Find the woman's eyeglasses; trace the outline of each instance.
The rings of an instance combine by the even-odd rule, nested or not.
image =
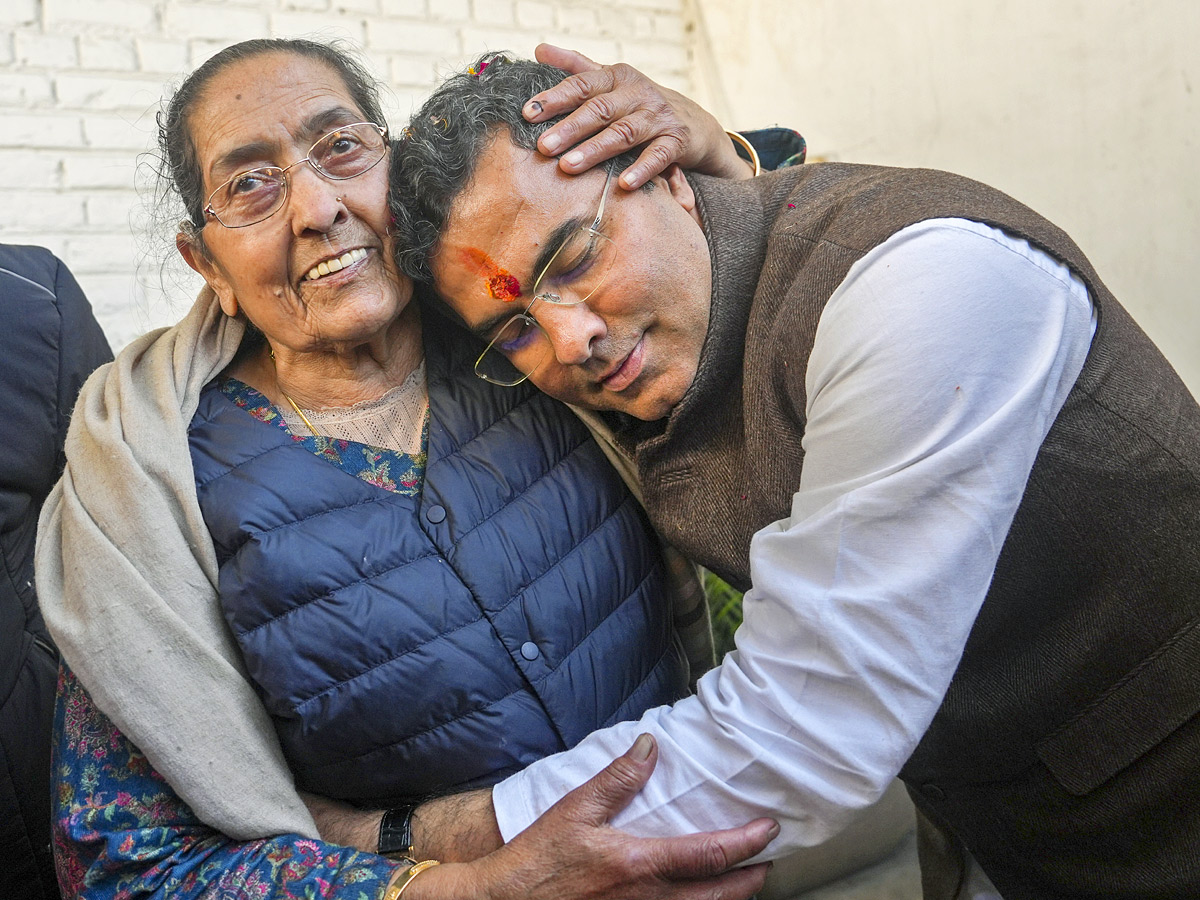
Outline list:
[[[256,224],[271,216],[281,208],[286,198],[288,185],[286,173],[296,166],[307,163],[318,173],[331,180],[346,180],[365,173],[381,161],[387,152],[387,128],[374,123],[364,122],[343,126],[324,135],[312,145],[306,157],[282,168],[269,166],[238,173],[217,188],[209,196],[202,214],[228,228],[238,228]]]

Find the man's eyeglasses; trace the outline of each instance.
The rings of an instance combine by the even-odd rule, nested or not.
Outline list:
[[[480,378],[502,386],[516,386],[533,374],[555,351],[550,338],[530,312],[538,301],[560,305],[576,305],[589,299],[603,283],[611,269],[617,254],[616,243],[600,230],[614,172],[609,170],[593,222],[571,232],[554,252],[533,283],[532,298],[523,311],[514,315],[502,326],[476,361],[475,372]]]
[[[312,145],[306,157],[282,168],[270,166],[238,173],[213,191],[208,197],[203,213],[206,218],[215,220],[227,228],[239,228],[259,223],[280,210],[286,198],[288,183],[285,173],[296,166],[307,163],[317,172],[330,180],[346,180],[365,173],[381,161],[387,151],[387,129],[374,123],[364,122],[343,126],[324,135]]]

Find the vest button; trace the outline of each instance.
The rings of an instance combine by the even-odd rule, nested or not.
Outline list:
[[[540,651],[537,645],[531,641],[527,641],[522,644],[520,650],[521,654],[526,660],[533,661],[539,657]]]
[[[930,783],[922,787],[923,794],[929,799],[935,801],[942,801],[946,799],[946,794],[943,788],[936,784]]]
[[[433,524],[438,524],[444,521],[446,517],[446,512],[445,508],[439,505],[433,505],[426,510],[426,517],[429,522]]]

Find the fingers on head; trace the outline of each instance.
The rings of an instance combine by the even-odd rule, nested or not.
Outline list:
[[[640,142],[638,124],[628,118],[618,118],[618,112],[607,96],[589,101],[551,129],[558,140],[555,149],[578,149],[583,155],[582,160],[572,165],[572,171],[582,170],[596,163],[626,150]],[[582,143],[577,143],[584,138],[588,139]],[[545,146],[544,135],[541,144]]]
[[[574,115],[578,124],[585,122],[600,125],[610,125],[621,116],[622,111],[618,106],[611,91],[589,98]]]
[[[558,94],[563,102],[571,105],[566,108],[576,107],[591,99],[611,92],[617,87],[611,67],[606,67],[571,75],[548,93]]]
[[[635,189],[668,169],[674,162],[680,158],[682,145],[677,141],[665,137],[654,140],[644,149],[635,162],[620,178],[622,185],[628,189]]]
[[[620,62],[608,67],[611,71],[611,77],[616,84],[635,82],[644,80],[649,84],[649,79],[644,76],[636,68],[626,63]]]
[[[660,135],[650,143],[639,157],[639,162],[644,161],[655,168],[655,174],[659,174],[681,157],[683,146],[682,140],[672,135]]]
[[[603,130],[575,148],[583,152],[585,161],[592,164],[624,152],[641,142],[636,124],[625,118],[611,123]]]

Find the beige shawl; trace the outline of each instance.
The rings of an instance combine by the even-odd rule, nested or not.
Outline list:
[[[178,326],[148,334],[129,345],[113,363],[98,370],[83,386],[66,439],[67,468],[45,503],[40,519],[36,563],[37,591],[47,625],[69,665],[97,705],[140,750],[205,823],[236,839],[250,839],[289,832],[316,838],[316,826],[297,793],[269,717],[248,680],[218,603],[216,555],[197,500],[186,432],[203,387],[231,361],[242,337],[243,325],[226,317],[207,288]]]

